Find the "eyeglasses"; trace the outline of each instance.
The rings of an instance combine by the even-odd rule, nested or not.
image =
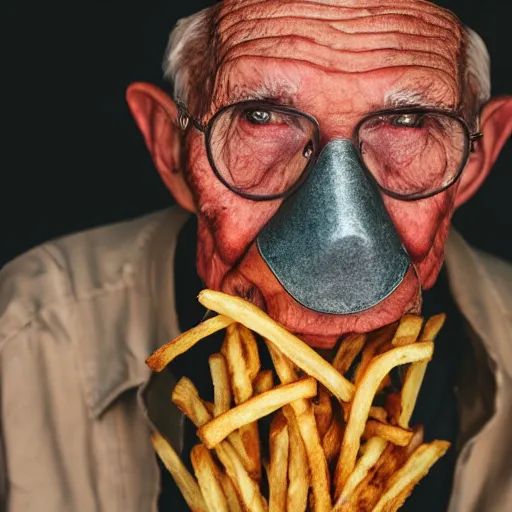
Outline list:
[[[227,187],[240,196],[257,201],[283,198],[290,195],[300,187],[313,167],[319,153],[320,125],[314,117],[297,109],[262,101],[244,101],[224,107],[217,112],[206,125],[201,125],[180,105],[179,125],[185,131],[191,121],[195,128],[204,133],[209,162],[218,179]],[[362,118],[355,127],[352,139],[363,165],[373,177],[378,186],[388,195],[404,200],[417,200],[437,194],[454,184],[460,176],[473,149],[474,141],[482,137],[482,133],[471,133],[463,119],[449,112],[417,108],[376,111]]]

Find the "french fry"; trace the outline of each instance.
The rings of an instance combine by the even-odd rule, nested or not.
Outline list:
[[[392,474],[401,466],[406,459],[404,452],[404,448],[387,443],[385,448],[375,464],[370,468],[359,483],[351,493],[347,493],[345,500],[336,507],[336,512],[356,512],[366,510],[370,511],[380,498],[382,494],[387,482]]]
[[[298,374],[291,360],[289,359],[270,342],[268,340],[264,340],[268,349],[275,369],[279,379],[282,384],[288,384],[298,380]]]
[[[313,505],[312,509],[316,512],[327,512],[331,510],[330,479],[327,464],[316,425],[314,415],[311,409],[305,401],[294,401],[291,405],[297,418],[297,421],[306,450],[309,464],[312,469],[311,474],[311,480],[313,495]]]
[[[152,444],[155,450],[165,466],[172,476],[181,492],[187,504],[193,512],[208,512],[207,506],[196,481],[186,468],[176,452],[168,442],[158,433],[154,433],[151,438]]]
[[[270,453],[269,484],[269,512],[286,512],[287,496],[288,467],[289,447],[289,438],[287,421],[282,413],[274,416],[270,429]]]
[[[387,444],[387,443],[384,439],[377,437],[373,437],[366,442],[362,449],[362,455],[358,461],[353,472],[350,475],[343,490],[335,504],[332,512],[337,512],[342,510],[343,506],[348,502],[354,491],[368,474],[370,470],[376,463],[382,454]]]
[[[355,359],[361,351],[366,341],[366,334],[352,334],[343,338],[341,342],[334,358],[332,364],[337,371],[343,375],[350,369]]]
[[[386,422],[388,414],[387,410],[385,408],[376,406],[371,406],[369,412],[369,417],[378,420],[382,422]]]
[[[203,403],[210,415],[215,416],[215,404],[211,402],[203,400]]]
[[[348,419],[350,412],[351,403],[346,403],[340,402],[340,406],[341,410],[343,413],[343,420],[345,423],[349,420]]]
[[[313,494],[314,503],[313,510],[317,512],[329,511],[331,507],[330,486],[330,478],[327,463],[316,424],[315,417],[310,403],[304,399],[292,401],[290,405],[295,415],[299,431],[304,444],[310,468],[315,468],[311,473],[311,483]],[[271,346],[271,343],[267,343],[277,373],[281,382],[286,383],[295,380],[297,376],[291,361],[276,348]]]
[[[386,440],[375,436],[376,437],[369,438],[366,442],[361,445],[359,452],[359,456],[362,457],[370,451],[374,450],[376,446],[378,446],[382,445],[384,447],[388,444]],[[377,443],[376,439],[381,439]],[[382,452],[384,450],[381,450],[381,454]],[[377,459],[375,460],[378,460],[378,456]]]
[[[367,342],[362,352],[362,356],[361,361],[355,372],[355,385],[358,386],[369,364],[378,353],[381,348],[391,342],[396,328],[396,324],[391,324],[378,330],[378,331],[368,338]]]
[[[334,396],[343,401],[350,401],[354,393],[354,385],[340,374],[310,347],[305,344],[252,304],[237,297],[230,296],[221,292],[210,290],[202,290],[198,297],[199,302],[207,308],[234,319],[268,340],[278,348],[281,352],[306,373],[313,377],[329,389]]]
[[[248,375],[251,381],[254,381],[258,374],[261,366],[257,342],[255,336],[248,328],[241,324],[237,325],[242,343],[244,352],[244,358],[247,364]]]
[[[228,441],[233,447],[241,459],[244,466],[251,476],[255,478],[255,475],[253,465],[253,461],[247,452],[240,431],[236,432],[236,431],[231,433],[228,437]]]
[[[238,497],[232,482],[230,478],[225,474],[220,474],[220,481],[228,506],[229,512],[243,512],[242,508],[239,501]]]
[[[216,453],[219,459],[225,468],[228,475],[237,489],[238,494],[244,505],[249,510],[256,512],[266,512],[268,508],[256,482],[251,478],[240,458],[238,453],[234,448],[230,442],[225,441],[216,447]],[[199,397],[196,388],[190,380],[184,377],[176,385],[172,394],[172,400],[178,407],[192,422],[196,427],[200,427],[210,421],[212,417]]]
[[[197,390],[192,382],[187,377],[182,377],[175,387],[172,394],[172,401],[180,410],[183,414],[189,418],[196,427],[200,427],[210,421],[213,415],[199,396]],[[228,438],[229,443],[231,444],[240,458],[246,470],[250,472],[252,466],[252,462],[248,456],[241,438],[239,432],[232,432]]]
[[[419,428],[414,431],[413,437],[408,447],[400,447],[387,443],[384,450],[376,462],[352,492],[346,495],[346,502],[336,509],[339,512],[352,512],[366,510],[372,510],[382,495],[391,477],[405,462],[416,449],[420,446],[423,441],[423,429]],[[364,456],[366,445],[364,445],[361,450],[363,456]]]
[[[425,375],[428,362],[424,361],[416,362],[408,368],[401,394],[400,413],[397,423],[401,428],[408,428],[409,424],[419,393],[419,391]]]
[[[390,419],[390,424],[397,424],[402,410],[402,398],[401,393],[392,393],[386,396],[386,402],[385,407],[387,412]],[[407,426],[404,427],[407,428]]]
[[[238,432],[242,441],[244,451],[247,457],[247,468],[251,476],[255,481],[259,482],[261,478],[261,451],[258,427],[257,423],[254,422],[241,426]]]
[[[212,417],[205,404],[201,399],[194,384],[188,379],[188,378],[182,377],[175,386],[171,396],[172,401],[180,410],[186,416],[191,420],[194,425],[201,426],[209,421]]]
[[[287,512],[304,512],[307,507],[308,493],[310,485],[310,473],[306,451],[293,409],[289,406],[284,406],[283,412],[287,420],[289,439],[288,477],[289,481],[287,493]]]
[[[427,368],[427,362],[423,361],[419,361],[411,365],[407,371],[401,394],[400,414],[399,414],[397,422],[403,429],[408,427]],[[429,341],[433,342],[438,333],[442,327],[446,318],[445,314],[440,314],[432,317],[426,322],[423,332],[420,338],[421,341]]]
[[[274,386],[274,378],[272,370],[264,370],[260,371],[258,375],[253,382],[254,394],[260,394],[266,391],[271,390]]]
[[[153,371],[160,372],[174,359],[188,350],[204,338],[234,323],[233,319],[220,315],[209,319],[201,323],[195,327],[184,333],[174,340],[161,347],[146,359],[146,363]]]
[[[392,342],[392,340],[383,344],[378,347],[374,354],[374,356],[379,355],[395,347]]]
[[[321,385],[318,390],[318,400],[313,402],[313,410],[317,426],[318,432],[321,438],[325,435],[331,423],[333,413],[331,400],[329,392]]]
[[[395,512],[405,501],[411,493],[413,488],[428,472],[434,463],[445,454],[451,443],[444,441],[433,441],[432,443],[424,444],[417,448],[412,454],[405,464],[395,473],[391,477],[387,487],[383,495],[373,509],[373,512]]]
[[[407,446],[410,442],[413,436],[413,432],[396,426],[391,425],[375,420],[368,420],[363,433],[363,439],[369,439],[375,436],[380,437],[398,446]]]
[[[411,315],[405,315],[400,321],[397,329],[391,343],[394,346],[404,346],[415,342],[419,336],[423,323],[423,319],[421,316]]]
[[[203,425],[198,431],[198,436],[209,449],[213,448],[222,441],[232,432],[263,417],[268,415],[289,403],[298,400],[315,396],[317,393],[317,381],[312,378],[306,378],[295,382],[275,387],[271,390],[256,396],[233,408],[218,417]]]
[[[339,453],[341,445],[342,435],[342,429],[340,425],[337,420],[333,418],[331,424],[322,439],[322,448],[324,452],[327,462],[331,463]]]
[[[331,366],[312,349],[245,300],[206,289],[199,297],[201,304],[220,314],[185,333],[150,356],[147,363],[160,372],[167,363],[211,333],[226,327],[226,336],[220,353],[211,355],[209,362],[214,394],[213,403],[200,399],[193,382],[183,377],[173,389],[172,400],[196,426],[198,435],[203,443],[192,448],[191,459],[197,482],[165,440],[157,435],[152,440],[156,450],[175,478],[193,512],[275,512],[361,512],[365,511],[394,512],[402,505],[414,487],[450,446],[442,440],[424,444],[422,425],[408,428],[428,361],[433,354],[433,342],[445,319],[445,315],[437,315],[428,320],[422,330],[423,318],[408,314],[399,321],[368,334],[350,334],[343,339]],[[258,420],[271,414],[268,450],[262,460],[259,435]],[[253,331],[263,336],[273,362],[273,369],[262,369],[257,342]],[[395,366],[410,365],[402,376],[403,388],[399,391],[386,389],[391,383],[390,372]],[[341,375],[348,372],[360,353],[362,358],[352,383]],[[262,468],[267,474],[269,504],[259,486]],[[274,370],[281,384],[274,387]],[[386,407],[380,406],[383,395]]]
[[[214,416],[218,416],[228,410],[231,405],[231,390],[229,382],[229,376],[227,364],[225,358],[222,354],[218,353],[210,356],[209,361],[210,370],[214,389]]]
[[[249,377],[246,362],[244,358],[242,343],[239,330],[236,324],[227,327],[227,331],[221,351],[226,359],[233,392],[234,400],[237,405],[242,403],[249,399],[253,394],[252,382]]]
[[[340,455],[336,469],[335,480],[335,498],[338,498],[350,474],[354,468],[360,444],[360,439],[363,433],[370,408],[377,389],[383,378],[396,366],[423,360],[428,360],[432,357],[433,349],[433,342],[422,342],[395,348],[374,358],[369,364],[366,372],[362,377],[350,409],[350,413],[342,444]]]
[[[234,398],[235,404],[242,404],[253,396],[253,388],[244,354],[242,340],[238,324],[234,324],[227,327],[226,335],[221,350],[226,359],[227,363],[229,376]],[[240,436],[243,442],[245,452],[248,458],[248,470],[252,477],[259,481],[261,477],[260,445],[259,434],[257,424],[245,424],[240,427]]]
[[[231,444],[224,441],[216,447],[215,451],[220,461],[225,468],[226,472],[231,479],[236,488],[245,509],[256,512],[268,512],[268,506],[265,499],[262,495],[257,482],[250,477],[237,454]]]
[[[191,462],[205,502],[208,508],[209,512],[229,512],[227,501],[220,482],[217,476],[219,472],[214,462],[208,449],[203,445],[200,444],[193,447],[191,451]]]
[[[407,458],[423,443],[424,439],[424,429],[422,425],[417,426],[413,427],[413,436],[409,444],[403,451],[405,459]]]
[[[419,341],[434,341],[439,332],[444,324],[447,315],[443,313],[435,315],[428,319],[421,335]]]

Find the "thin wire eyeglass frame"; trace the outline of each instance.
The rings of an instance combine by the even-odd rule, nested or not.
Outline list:
[[[319,155],[320,139],[320,124],[314,116],[295,108],[281,105],[269,101],[255,100],[248,100],[227,105],[219,109],[211,118],[206,125],[202,124],[191,115],[183,104],[176,102],[178,109],[178,125],[184,133],[190,125],[204,135],[207,155],[211,167],[218,180],[231,191],[240,196],[253,201],[267,201],[287,198],[299,189],[308,177]],[[472,133],[464,119],[454,112],[440,109],[430,109],[418,107],[402,107],[404,108],[384,109],[371,112],[361,118],[353,130],[352,141],[357,150],[361,165],[372,178],[380,190],[391,197],[405,201],[414,201],[434,196],[448,189],[458,181],[467,163],[470,153],[475,151],[473,144],[484,136],[481,132]],[[232,186],[217,169],[211,147],[211,140],[213,129],[217,120],[227,111],[232,109],[253,110],[269,110],[273,112],[299,116],[309,121],[314,129],[311,142],[313,153],[297,181],[282,193],[265,195],[256,195],[245,192]],[[361,128],[367,121],[386,115],[432,115],[443,116],[457,121],[463,129],[464,135],[464,147],[462,153],[461,162],[457,171],[448,183],[437,189],[421,194],[399,194],[380,185],[364,162],[361,152],[361,144],[359,138],[359,132]]]

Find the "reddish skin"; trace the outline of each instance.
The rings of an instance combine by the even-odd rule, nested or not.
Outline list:
[[[333,138],[349,138],[357,121],[369,112],[386,107],[390,92],[420,93],[429,102],[455,108],[460,102],[459,63],[461,29],[458,20],[448,12],[430,3],[413,0],[376,1],[337,1],[326,5],[315,2],[246,1],[224,2],[219,30],[221,62],[217,73],[211,111],[202,121],[206,122],[222,106],[242,100],[255,98],[262,87],[271,90],[277,98],[315,116],[322,129],[322,144]],[[239,197],[218,181],[208,163],[203,134],[193,129],[187,136],[188,176],[180,172],[180,133],[176,126],[177,107],[166,94],[149,84],[133,84],[127,94],[129,104],[162,178],[180,205],[197,214],[199,223],[197,269],[207,287],[250,299],[278,321],[312,345],[321,348],[333,347],[340,335],[350,332],[367,332],[394,321],[407,312],[420,312],[422,290],[433,286],[442,265],[444,247],[454,209],[473,195],[487,176],[502,147],[512,132],[512,98],[506,97],[488,102],[481,116],[481,128],[485,137],[472,155],[460,180],[449,189],[431,198],[413,202],[405,202],[383,195],[384,203],[415,268],[391,296],[367,311],[351,315],[328,315],[316,313],[301,306],[286,293],[258,254],[254,242],[261,229],[279,208],[281,201],[255,202]]]

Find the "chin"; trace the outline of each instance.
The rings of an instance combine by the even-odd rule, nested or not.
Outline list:
[[[240,263],[224,277],[220,288],[223,292],[241,297],[252,302],[261,309],[267,312],[269,316],[314,348],[331,349],[343,334],[369,332],[394,322],[407,313],[419,313],[421,308],[421,287],[415,271],[410,267],[402,282],[392,294],[378,304],[362,312],[345,315],[337,315],[318,313],[303,306],[293,299],[282,287],[254,247],[252,247]]]

